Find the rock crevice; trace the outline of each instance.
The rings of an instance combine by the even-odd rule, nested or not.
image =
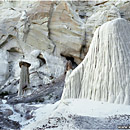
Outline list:
[[[48,39],[50,39],[51,40],[53,45],[54,45],[52,53],[56,52],[55,51],[56,46],[51,37],[51,30],[50,26],[53,13],[54,9],[54,5],[55,3],[54,1],[51,5],[49,13],[49,17],[47,26],[48,28]]]

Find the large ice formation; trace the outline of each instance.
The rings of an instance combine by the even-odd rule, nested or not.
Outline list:
[[[106,101],[111,103],[128,104],[130,105],[130,25],[125,19],[119,18],[108,22],[104,24],[95,31],[93,39],[88,52],[85,58],[82,62],[69,76],[69,80],[67,80],[62,97],[63,99],[68,98],[84,98],[101,101]]]

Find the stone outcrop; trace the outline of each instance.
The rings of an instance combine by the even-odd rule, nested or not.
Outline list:
[[[2,10],[0,14],[2,18],[0,24],[1,31],[0,38],[1,36],[0,47],[3,49],[8,50],[12,52],[29,53],[34,50],[37,49],[49,52],[50,53],[54,53],[56,56],[73,57],[75,62],[78,64],[82,61],[86,54],[90,45],[93,35],[97,27],[101,26],[104,22],[110,21],[116,18],[123,17],[129,20],[129,12],[128,14],[124,7],[128,8],[129,2],[127,1],[124,2],[120,1],[115,2],[106,0],[104,1],[64,1],[59,2],[53,1],[23,1],[9,1],[1,2],[0,5],[1,10]],[[26,15],[25,20],[21,21],[21,17],[26,10]],[[24,43],[20,38],[24,36],[25,38]]]
[[[4,50],[9,52],[9,67],[10,73],[8,81],[6,82],[7,78],[5,79],[3,88],[8,85],[11,91],[12,91],[11,87],[14,86],[18,86],[19,74],[20,71],[18,65],[19,61],[24,58],[31,62],[31,73],[33,71],[37,72],[31,75],[31,84],[35,86],[40,86],[43,82],[48,83],[51,81],[50,76],[52,77],[56,78],[64,73],[65,65],[66,63],[65,58],[72,61],[73,65],[78,64],[83,60],[88,51],[94,33],[97,28],[103,24],[116,18],[122,17],[128,20],[130,19],[129,10],[129,0],[121,1],[107,1],[109,0],[101,1],[47,1],[10,1],[0,1],[0,8],[1,9],[0,16],[1,19],[0,24],[0,49]],[[30,54],[35,50],[42,52],[40,54],[41,58],[37,57],[38,56],[34,57]],[[48,53],[47,59],[51,62],[45,64],[44,62],[46,55],[42,56],[43,52]],[[50,58],[60,60],[59,64],[54,62],[55,61]],[[41,76],[41,71],[48,75],[49,77],[45,77],[43,73]],[[34,83],[34,79],[39,82]],[[16,81],[18,85],[14,85]],[[12,85],[10,83],[10,82],[14,84]],[[39,73],[40,71],[40,77]]]
[[[96,13],[93,13],[90,18],[89,16],[86,23],[86,27],[87,39],[86,37],[87,41],[87,45],[89,46],[90,45],[95,31],[98,27],[102,25],[108,21],[110,21],[116,18],[120,18],[121,17],[119,11],[119,9],[115,6],[110,4],[109,6],[108,4],[108,6],[97,9]]]
[[[43,107],[39,112],[35,115],[33,106],[36,102],[38,108],[42,102],[42,104],[54,103],[61,100],[54,108],[56,110],[53,115],[52,114],[48,117],[54,116],[56,111],[58,117],[64,115],[59,114],[56,106],[63,105],[67,105],[71,106],[70,102],[63,100],[69,98],[85,98],[85,102],[89,102],[86,99],[98,101],[130,105],[130,57],[129,49],[130,51],[130,24],[129,26],[130,18],[130,0],[94,0],[80,1],[82,0],[74,1],[51,1],[33,0],[27,1],[21,0],[17,1],[11,0],[2,0],[0,3],[0,99],[0,119],[1,117],[0,125],[0,129],[24,129],[25,125],[38,118],[42,110],[43,113]],[[27,80],[25,85],[24,81],[20,79],[20,71],[19,62],[24,61],[30,63],[29,72],[23,67],[23,74],[21,73],[22,77],[30,78],[30,84]],[[26,95],[18,97],[17,95],[20,82],[25,88],[29,83],[29,87],[26,91]],[[44,128],[51,128],[50,122],[48,122],[48,127],[46,124]],[[66,117],[72,119],[68,110]],[[79,117],[76,123],[80,124]],[[57,127],[54,120],[55,126],[52,126],[52,128]],[[105,103],[100,103],[103,107]],[[31,104],[29,106],[25,104],[27,103]],[[114,116],[111,122],[116,118]],[[77,104],[80,101],[76,100]],[[90,118],[86,117],[92,122]],[[107,117],[109,121],[111,118]],[[12,105],[14,106],[9,106],[8,104]],[[17,120],[18,122],[11,120]]]
[[[52,6],[54,2],[48,1],[38,1],[40,2],[35,2],[35,4],[33,4],[32,8],[27,11],[28,15],[29,16],[31,25],[30,28],[27,38],[27,44],[28,44],[34,48],[37,49],[43,50],[49,52],[51,52],[51,54],[54,50],[55,45],[54,44],[51,40],[48,35],[49,33],[49,27],[48,27],[50,16],[51,18],[50,13],[51,8],[52,10]]]
[[[50,38],[52,39],[56,46],[55,51],[56,54],[59,55],[74,57],[75,61],[75,62],[80,63],[81,61],[80,53],[83,42],[84,33],[85,29],[84,24],[80,18],[79,18],[78,14],[76,14],[72,8],[69,4],[70,3],[65,2],[61,2],[56,6],[52,8],[55,8],[52,14],[52,15],[49,27],[50,27]]]
[[[5,11],[3,12],[5,13],[1,12],[2,20],[1,25],[0,23],[2,29],[1,38],[1,47],[6,50],[12,51],[19,52],[24,54],[29,53],[33,50],[37,49],[49,52],[49,53],[53,53],[57,56],[61,55],[67,57],[65,56],[73,57],[75,61],[75,62],[79,64],[84,57],[85,56],[81,56],[82,51],[81,51],[84,38],[85,28],[84,24],[80,18],[79,18],[78,14],[74,12],[73,8],[71,6],[68,2],[61,2],[43,1],[24,2],[20,2],[8,2],[4,2],[1,7],[1,9]],[[9,17],[7,16],[6,18],[6,11],[10,12],[8,13]],[[20,11],[18,7],[22,9]],[[3,27],[5,26],[6,28]]]
[[[105,101],[113,103],[128,104],[130,105],[130,78],[129,80],[130,74],[129,70],[130,64],[130,52],[129,54],[130,46],[130,24],[124,19],[118,18],[118,19],[108,22],[99,27],[94,34],[94,36],[88,52],[85,58],[79,66],[69,75],[69,79],[68,80],[65,84],[64,92],[63,93],[62,98],[84,98],[101,101]]]

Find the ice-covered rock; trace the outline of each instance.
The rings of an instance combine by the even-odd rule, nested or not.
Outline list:
[[[128,104],[130,105],[130,94],[129,96],[130,88],[130,78],[129,80],[130,74],[129,70],[130,64],[130,55],[129,51],[130,47],[130,36],[129,38],[130,32],[130,24],[124,19],[119,18],[115,20],[113,20],[104,24],[96,30],[88,53],[82,63],[71,73],[69,77],[69,81],[66,82],[66,91],[63,96],[63,98],[85,98],[94,100],[105,101],[113,103]]]

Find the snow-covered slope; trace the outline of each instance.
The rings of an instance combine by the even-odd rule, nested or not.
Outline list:
[[[130,116],[130,106],[128,105],[110,104],[110,103],[94,101],[85,99],[65,99],[67,100],[62,100],[54,104],[48,104],[36,110],[34,116],[36,116],[35,120],[33,121],[28,125],[22,128],[24,130],[29,130],[41,128],[48,129],[54,129],[58,130],[65,129],[63,130],[69,129],[67,130],[76,129],[76,130],[83,129],[97,129],[95,128],[104,129],[115,129],[119,126],[117,125],[128,125],[130,121],[129,114]]]

